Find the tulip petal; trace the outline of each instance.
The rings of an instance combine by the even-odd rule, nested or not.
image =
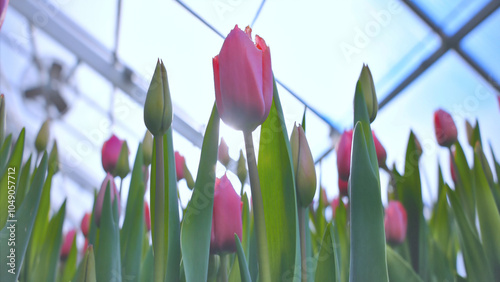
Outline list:
[[[214,83],[214,85],[216,97],[216,102],[217,108],[219,112],[224,112],[224,106],[222,102],[220,84],[219,65],[219,57],[218,55],[213,58]]]
[[[264,113],[262,123],[266,119],[269,113],[271,106],[273,94],[273,76],[271,64],[270,48],[266,45],[265,41],[261,37],[257,35],[256,38],[256,43],[257,47],[263,51],[262,60],[262,80],[263,86],[262,90],[265,107],[264,106],[265,111]]]

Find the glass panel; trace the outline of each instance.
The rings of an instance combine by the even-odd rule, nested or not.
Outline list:
[[[489,79],[495,80],[497,84],[500,84],[500,66],[498,63],[500,59],[500,34],[498,31],[500,24],[500,10],[498,10],[488,18],[467,36],[463,40],[461,45],[468,54],[482,66],[491,77]]]

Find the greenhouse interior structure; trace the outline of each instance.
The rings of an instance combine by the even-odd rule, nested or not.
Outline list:
[[[500,0],[360,0],[340,1],[218,0],[106,1],[88,0],[0,0],[0,281],[476,281],[500,281],[500,41]]]

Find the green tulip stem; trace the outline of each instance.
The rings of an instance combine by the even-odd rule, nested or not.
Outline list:
[[[301,258],[301,271],[302,269],[301,276],[302,282],[307,282],[307,267],[306,246],[306,220],[307,208],[301,207],[299,205],[298,209],[298,213],[300,238]]]
[[[163,135],[155,136],[156,156],[156,176],[155,199],[155,206],[154,211],[155,215],[153,240],[154,270],[154,282],[163,282],[165,278],[164,267],[165,267],[164,256],[164,234],[165,236],[164,227],[164,164],[163,141]]]
[[[252,132],[243,131],[246,150],[248,167],[251,190],[255,229],[258,248],[257,249],[259,269],[259,280],[263,282],[267,282],[271,281],[271,275],[267,243],[267,238],[262,194],[260,187],[260,182],[257,167],[253,142],[252,136]]]
[[[123,178],[120,177],[120,181],[119,194],[120,199],[122,199],[122,192],[123,182]]]
[[[218,273],[218,277],[217,281],[222,282],[228,282],[228,277],[227,273],[229,266],[229,254],[220,254],[220,261],[221,261]]]

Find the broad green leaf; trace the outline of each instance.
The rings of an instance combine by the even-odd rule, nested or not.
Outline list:
[[[433,236],[437,243],[444,252],[448,249],[451,225],[448,215],[448,205],[446,195],[446,189],[443,181],[441,169],[439,166],[438,175],[439,180],[438,193],[438,198],[436,203],[434,209],[430,222],[430,226],[431,232]]]
[[[36,173],[34,173],[34,179],[25,200],[16,211],[15,218],[16,222],[12,222],[15,226],[15,250],[16,262],[13,274],[7,271],[11,268],[7,264],[11,260],[7,257],[10,255],[10,248],[0,248],[0,273],[5,274],[2,280],[6,282],[17,281],[21,267],[22,267],[26,251],[31,234],[36,214],[38,209],[42,191],[42,186],[45,179],[47,168],[47,156],[45,153],[40,163],[40,165]],[[11,233],[8,227],[12,225],[10,223],[0,231],[0,242],[8,242]]]
[[[16,192],[15,188],[18,180],[21,167],[22,160],[24,148],[25,132],[24,127],[21,131],[14,148],[9,160],[7,167],[4,168],[4,170],[0,171],[1,178],[0,179],[0,199],[8,199],[9,190]],[[4,227],[7,221],[9,213],[8,210],[8,206],[5,202],[0,205],[0,227]]]
[[[143,155],[142,144],[139,144],[134,165],[132,172],[124,222],[120,233],[122,278],[127,281],[139,281],[140,266],[142,255],[142,247],[144,231],[145,227],[144,222],[144,181],[142,169],[143,163]]]
[[[473,187],[473,180],[470,168],[468,164],[463,149],[458,141],[454,143],[455,151],[455,158],[451,158],[455,161],[451,164],[458,170],[457,176],[457,180],[455,190],[462,206],[468,219],[471,223],[475,221],[475,195]],[[476,232],[475,228],[473,232]]]
[[[431,270],[430,281],[453,281],[453,275],[456,271],[456,256],[453,256],[453,260],[449,260],[445,252],[437,243],[432,237],[429,237],[429,263]]]
[[[339,281],[338,278],[338,266],[337,257],[335,253],[335,247],[333,226],[330,222],[326,227],[326,231],[318,254],[317,261],[317,265],[315,273],[315,282],[323,282],[330,281],[335,282]]]
[[[111,203],[110,192],[110,184],[108,183],[105,193],[100,221],[99,243],[96,252],[95,260],[96,272],[96,279],[98,282],[117,281],[122,281],[121,272],[120,240],[120,236],[118,222],[118,204],[116,200]]]
[[[217,159],[219,132],[219,116],[215,104],[205,133],[195,187],[190,201],[187,207],[181,231],[181,245],[186,281],[205,281],[207,277],[210,245],[212,215],[215,178],[215,170]]]
[[[257,244],[255,231],[254,224],[253,216],[252,215],[251,221],[250,236],[249,249],[248,260],[249,270],[252,280],[253,281],[257,281],[258,275],[258,267],[257,248]]]
[[[57,268],[60,257],[60,252],[63,238],[62,233],[62,229],[66,212],[66,202],[65,200],[58,212],[50,221],[45,235],[44,242],[39,253],[38,254],[33,266],[33,275],[30,274],[30,281],[55,281]]]
[[[477,143],[475,148],[474,157],[474,175],[476,192],[477,210],[480,226],[481,233],[480,231],[482,241],[486,255],[488,258],[494,277],[500,277],[500,216],[488,183],[485,174],[485,170],[483,165],[487,160],[481,161],[481,158],[485,158],[480,145]]]
[[[392,282],[423,282],[423,280],[413,271],[412,266],[399,255],[388,246],[387,247],[387,263],[388,267],[389,279]]]
[[[464,261],[467,274],[468,280],[473,281],[493,281],[493,276],[490,269],[487,257],[475,231],[475,227],[471,225],[467,218],[456,194],[456,192],[447,187],[447,192],[449,200],[454,211],[459,228],[460,234],[460,238]]]
[[[423,207],[419,163],[419,155],[416,145],[415,136],[412,131],[409,137],[406,154],[404,173],[403,177],[397,177],[396,187],[398,198],[404,206],[407,212],[408,223],[407,238],[409,246],[411,261],[414,270],[425,280],[428,275],[428,250],[425,223],[425,219],[423,216]]]
[[[8,136],[3,143],[1,148],[0,151],[0,177],[2,177],[5,170],[5,166],[7,162],[9,155],[11,147],[12,138],[12,134],[9,134]]]
[[[20,174],[17,188],[16,193],[16,210],[21,205],[25,197],[29,190],[31,170],[31,163],[32,157],[31,154],[27,161],[23,166]]]
[[[76,282],[96,282],[96,276],[95,263],[93,246],[89,245],[86,252],[81,264],[81,268],[78,273],[76,278]]]
[[[153,281],[153,267],[154,263],[153,256],[153,251],[152,247],[149,247],[149,250],[148,250],[144,259],[141,264],[141,266],[140,281],[144,281],[145,282],[149,281]]]
[[[334,219],[335,237],[335,253],[337,257],[337,264],[338,268],[336,271],[336,273],[340,274],[340,282],[345,282],[349,281],[350,255],[350,242],[349,229],[347,217],[347,210],[343,202],[341,200],[336,210],[336,215]]]
[[[500,165],[498,161],[495,156],[492,145],[490,143],[490,148],[493,158],[494,166],[497,178],[497,180],[496,187],[492,187],[492,192],[495,198],[496,204],[499,211],[500,213]]]
[[[351,218],[350,233],[351,237],[350,246],[350,281],[388,281],[387,272],[385,238],[383,209],[379,184],[371,163],[365,139],[363,127],[369,125],[359,121],[354,128],[352,148],[351,167],[351,173],[349,181],[350,201],[350,212]]]
[[[236,247],[237,251],[237,256],[239,264],[240,271],[241,277],[241,282],[250,282],[252,281],[250,275],[246,261],[245,256],[242,245],[237,235],[235,234]]]
[[[77,254],[78,250],[76,246],[76,234],[75,234],[71,248],[68,256],[65,262],[62,264],[64,268],[63,269],[61,277],[60,275],[58,281],[63,282],[68,282],[72,281],[75,275],[76,271]]]
[[[296,279],[300,276],[300,251],[296,196],[292,163],[291,149],[276,84],[274,84],[273,103],[268,117],[261,127],[258,160],[258,170],[263,201],[269,260],[269,267],[271,271],[271,281],[276,281]]]
[[[98,192],[97,190],[94,190],[94,199],[93,203],[92,212],[90,219],[89,227],[89,231],[87,239],[88,239],[88,244],[94,246],[94,253],[97,248],[98,244],[99,232],[100,234],[99,229],[97,226],[95,215],[96,203]]]

